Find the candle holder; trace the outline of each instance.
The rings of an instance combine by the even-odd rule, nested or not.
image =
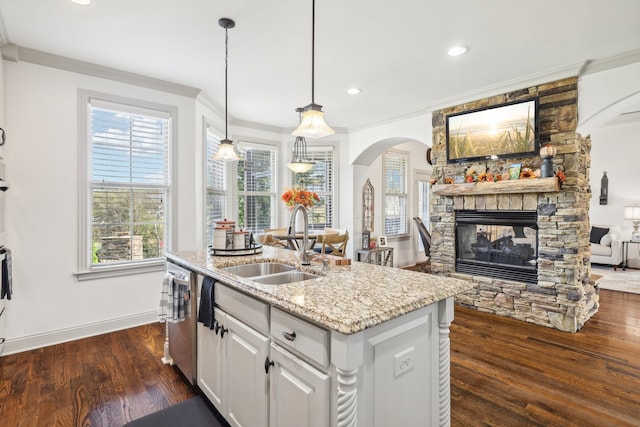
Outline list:
[[[540,149],[540,155],[542,159],[541,172],[541,178],[554,177],[554,171],[553,158],[557,152],[557,150],[552,144],[547,144]]]

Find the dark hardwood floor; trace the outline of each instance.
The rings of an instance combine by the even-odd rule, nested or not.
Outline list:
[[[156,323],[7,356],[0,358],[0,426],[23,427],[48,426],[95,426],[116,427],[194,396],[195,392],[176,370],[161,363],[165,333],[164,324]]]
[[[455,309],[455,319],[451,329],[451,374],[452,426],[640,426],[640,295],[602,290],[601,309],[577,334],[571,334],[459,307]],[[196,393],[174,369],[162,364],[164,326],[157,323],[0,358],[0,426],[117,426],[191,397]]]

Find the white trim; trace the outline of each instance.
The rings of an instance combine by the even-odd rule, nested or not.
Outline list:
[[[73,273],[78,281],[82,281],[107,278],[123,276],[128,276],[136,274],[141,274],[164,270],[166,265],[164,259],[155,259],[145,262],[122,264],[116,264],[94,267],[90,270],[77,272]]]
[[[90,138],[90,130],[88,125],[91,100],[95,99],[109,103],[125,105],[134,108],[142,108],[168,114],[170,138],[169,145],[168,184],[170,201],[168,207],[169,229],[168,242],[165,242],[165,250],[172,250],[177,243],[177,198],[175,194],[177,183],[178,145],[178,108],[174,106],[114,95],[83,89],[78,89],[78,148],[79,158],[78,201],[79,205],[78,214],[78,271],[72,274],[80,281],[100,278],[120,276],[127,274],[136,274],[159,270],[158,265],[163,264],[165,260],[153,260],[131,263],[124,265],[107,265],[91,268],[91,226],[88,217],[91,207],[91,202],[89,198],[89,183],[90,153],[87,142]]]
[[[26,351],[66,342],[103,334],[151,323],[157,320],[157,310],[147,312],[83,325],[66,328],[48,332],[21,337],[13,339],[7,339],[2,352],[2,356]]]
[[[196,88],[170,82],[120,70],[77,60],[11,44],[8,44],[3,51],[3,58],[17,62],[21,61],[91,76],[161,91],[195,99],[201,90]]]

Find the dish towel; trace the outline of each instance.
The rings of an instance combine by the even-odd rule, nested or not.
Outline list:
[[[2,262],[1,270],[2,278],[2,284],[0,292],[0,299],[5,299],[12,300],[12,259],[11,250],[6,248],[2,248],[0,252],[5,254],[5,258]]]
[[[213,302],[214,304],[214,286],[215,280],[210,277],[204,277],[202,284],[198,317],[198,321],[213,330],[215,324]]]
[[[175,280],[175,274],[169,270],[165,275],[162,282],[160,302],[158,312],[158,317],[160,322],[170,321],[175,322],[182,321],[191,315],[190,296],[189,285],[180,283]]]

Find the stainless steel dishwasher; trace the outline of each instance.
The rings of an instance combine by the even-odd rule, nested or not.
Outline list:
[[[168,328],[169,352],[173,360],[173,364],[178,367],[184,376],[191,384],[195,384],[197,372],[196,352],[197,338],[197,330],[196,326],[197,318],[197,275],[194,273],[174,263],[166,262],[166,270],[174,276],[174,280],[182,284],[188,284],[189,291],[186,303],[190,304],[190,314],[183,321],[175,322],[168,321]]]

